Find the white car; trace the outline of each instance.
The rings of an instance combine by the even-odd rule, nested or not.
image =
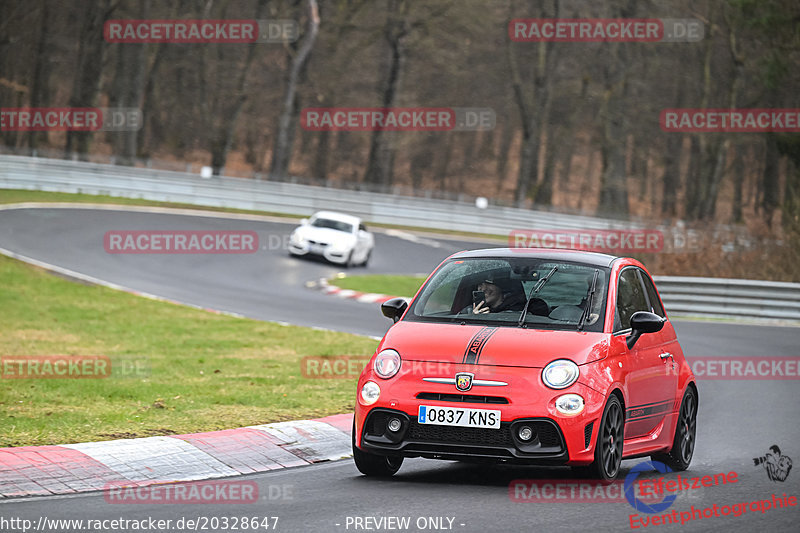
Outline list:
[[[374,245],[374,238],[358,217],[329,211],[321,211],[316,213],[309,219],[302,219],[301,225],[292,232],[289,243],[289,254],[296,256],[304,256],[309,254],[321,256],[333,263],[349,266],[358,265],[366,266],[370,258]]]

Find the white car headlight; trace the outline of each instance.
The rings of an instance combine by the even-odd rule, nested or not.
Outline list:
[[[560,413],[567,415],[572,415],[579,414],[584,408],[584,400],[579,394],[565,394],[556,399],[555,406]]]
[[[547,386],[553,389],[563,389],[568,387],[574,383],[579,378],[579,368],[574,362],[565,359],[561,359],[550,362],[542,371],[542,380]]]
[[[380,387],[376,383],[371,381],[367,381],[363,386],[360,394],[363,405],[371,405],[375,403],[378,399],[380,395]]]
[[[388,379],[396,375],[400,368],[401,364],[401,357],[397,351],[390,349],[384,349],[376,357],[373,364],[374,371],[383,379]]]

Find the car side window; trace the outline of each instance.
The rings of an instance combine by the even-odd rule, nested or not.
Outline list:
[[[658,294],[652,281],[646,273],[640,271],[640,275],[646,291],[650,306],[650,311],[663,318],[666,316],[662,305],[659,299]]]
[[[650,307],[648,305],[644,290],[641,283],[636,268],[627,268],[620,273],[617,290],[617,294],[616,317],[614,331],[619,331],[631,328],[630,319],[633,314],[638,311],[649,311]]]

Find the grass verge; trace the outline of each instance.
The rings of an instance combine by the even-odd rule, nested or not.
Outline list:
[[[358,275],[331,279],[329,283],[344,289],[348,289],[370,293],[378,293],[392,296],[413,297],[426,278],[426,276],[390,275]]]
[[[44,445],[217,430],[264,423],[319,417],[353,410],[356,379],[304,379],[300,364],[304,356],[350,355],[371,356],[377,343],[372,338],[230,317],[143,298],[110,289],[70,282],[18,261],[0,256],[0,306],[4,311],[0,327],[0,356],[55,355],[101,355],[110,357],[113,365],[121,358],[138,365],[139,371],[127,376],[114,375],[101,379],[8,379],[7,368],[0,367],[0,446]]]

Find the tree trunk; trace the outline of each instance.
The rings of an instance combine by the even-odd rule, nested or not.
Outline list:
[[[609,53],[607,57],[609,62],[604,70],[604,92],[601,103],[600,116],[603,123],[601,141],[602,166],[600,200],[597,213],[603,215],[614,215],[625,219],[629,213],[625,166],[625,114],[628,107],[625,98],[627,80],[625,43],[607,43]]]
[[[404,42],[409,32],[409,25],[406,17],[408,5],[406,0],[389,0],[387,21],[384,30],[384,36],[389,45],[390,51],[389,72],[384,84],[381,101],[384,108],[394,108],[396,105],[407,55]],[[372,134],[366,172],[364,176],[364,181],[385,188],[390,187],[393,180],[394,150],[386,136],[384,131],[377,129]]]
[[[689,158],[687,170],[685,205],[684,218],[693,219],[698,210],[699,200],[699,192],[702,154],[701,145],[698,134],[691,135],[690,147],[688,156]]]
[[[322,132],[318,132],[318,141],[317,148],[312,168],[313,177],[322,180],[326,180],[328,176],[328,169],[331,139],[335,132],[320,131]]]
[[[47,51],[49,44],[50,22],[50,6],[48,0],[40,0],[39,4],[40,20],[40,32],[37,40],[36,55],[36,60],[30,94],[30,106],[35,108],[47,105],[49,100],[49,87],[50,69],[48,64],[49,58]],[[28,146],[35,151],[40,142],[48,140],[46,132],[32,132],[28,132]]]
[[[163,43],[155,44],[156,48],[152,62],[145,77],[146,82],[141,101],[141,105],[143,121],[142,126],[137,133],[137,147],[140,153],[148,154],[156,144],[156,136],[153,131],[157,119],[151,111],[151,103],[153,102],[156,84],[158,78],[156,74],[165,55],[166,46]]]
[[[592,175],[596,156],[596,151],[591,149],[591,142],[590,144],[589,153],[587,156],[587,167],[585,176],[583,182],[581,183],[577,208],[580,210],[584,211],[588,209],[588,205],[585,205],[585,201],[589,198],[592,192],[592,187],[593,179]]]
[[[545,161],[541,180],[536,188],[536,192],[534,198],[534,203],[538,205],[551,205],[555,179],[555,158],[557,151],[555,147],[555,139],[548,138],[546,141]]]
[[[730,136],[723,133],[724,139],[719,134],[709,138],[708,152],[705,161],[707,169],[704,173],[705,188],[697,218],[705,220],[710,220],[714,218],[716,211],[716,203],[721,182],[726,173],[727,156],[730,146]],[[727,24],[728,33],[727,40],[733,64],[731,79],[727,84],[729,88],[728,95],[728,108],[735,109],[738,103],[738,94],[744,67],[745,56],[738,48],[736,29],[734,24],[723,7]],[[706,71],[706,92],[710,94],[710,66]],[[707,62],[711,56],[707,55]]]
[[[778,153],[775,135],[769,132],[766,136],[766,146],[762,178],[763,195],[761,205],[764,220],[771,226],[771,222],[774,210],[779,206],[779,188]]]
[[[85,4],[87,6],[80,32],[80,41],[71,96],[69,100],[69,107],[93,107],[100,88],[104,52],[107,48],[104,42],[103,31],[103,25],[111,13],[110,0],[94,0]],[[93,133],[89,131],[67,131],[65,153],[77,152],[80,160],[88,160],[89,146]]]
[[[214,133],[211,145],[211,167],[214,175],[222,175],[233,140],[236,123],[247,98],[247,93],[246,89],[247,77],[257,49],[260,45],[256,43],[248,43],[247,48],[247,53],[243,67],[240,71],[236,82],[233,102],[228,108],[224,110]],[[256,11],[256,20],[261,19],[266,7],[267,0],[259,0]]]
[[[291,62],[286,91],[284,98],[283,107],[279,120],[279,127],[273,152],[270,174],[282,180],[287,176],[292,151],[291,147],[297,114],[296,101],[297,86],[300,73],[308,58],[313,47],[318,33],[320,21],[318,7],[316,0],[306,0],[308,11],[307,29],[297,53]]]
[[[554,42],[541,42],[536,45],[536,60],[532,68],[533,78],[530,91],[526,91],[519,69],[518,61],[514,52],[516,46],[507,40],[506,53],[515,101],[518,107],[522,123],[522,142],[518,180],[514,195],[517,205],[523,206],[531,194],[531,190],[538,181],[539,167],[539,158],[543,140],[548,137],[549,116],[551,105],[551,89],[557,64],[557,55],[553,52]],[[559,0],[553,0],[548,11],[544,6],[539,6],[538,14],[555,18],[559,16],[561,6]],[[532,196],[536,197],[535,190]]]
[[[411,183],[412,188],[416,191],[421,190],[423,183],[425,174],[430,171],[434,157],[434,147],[442,141],[430,140],[432,141],[425,141],[420,145],[418,149],[413,152],[410,163]]]
[[[571,187],[570,183],[571,179],[571,170],[574,157],[573,158],[576,142],[568,142],[560,145],[558,149],[560,156],[560,170],[558,182],[561,189],[569,191]]]
[[[738,148],[734,150],[733,171],[734,175],[734,195],[732,205],[732,216],[731,218],[733,223],[739,223],[743,222],[743,216],[742,212],[743,204],[744,167],[744,163],[741,151],[742,150]]]
[[[662,180],[662,195],[661,208],[662,216],[669,217],[675,217],[677,214],[677,192],[681,187],[680,164],[683,142],[683,137],[678,133],[667,133],[664,160],[664,174]]]
[[[636,135],[630,134],[628,137],[629,146],[630,170],[629,174],[638,184],[638,190],[637,194],[638,200],[646,200],[649,188],[648,177],[648,156],[647,143],[641,143],[642,139],[637,139]]]
[[[445,191],[446,189],[448,168],[450,163],[453,149],[453,139],[451,135],[446,135],[444,138],[444,147],[440,150],[436,150],[439,154],[438,161],[435,172],[434,177],[440,184],[440,190]]]
[[[514,137],[515,131],[510,124],[505,123],[500,136],[500,143],[496,160],[497,190],[497,194],[499,195],[503,187],[505,180],[506,169],[510,150]]]
[[[133,108],[140,109],[145,83],[144,79],[147,59],[147,44],[117,44],[117,60],[110,101],[114,108]],[[111,141],[117,165],[133,166],[137,155],[138,137],[138,131],[120,131],[114,133]],[[137,19],[149,19],[149,0],[145,0],[138,4]]]

